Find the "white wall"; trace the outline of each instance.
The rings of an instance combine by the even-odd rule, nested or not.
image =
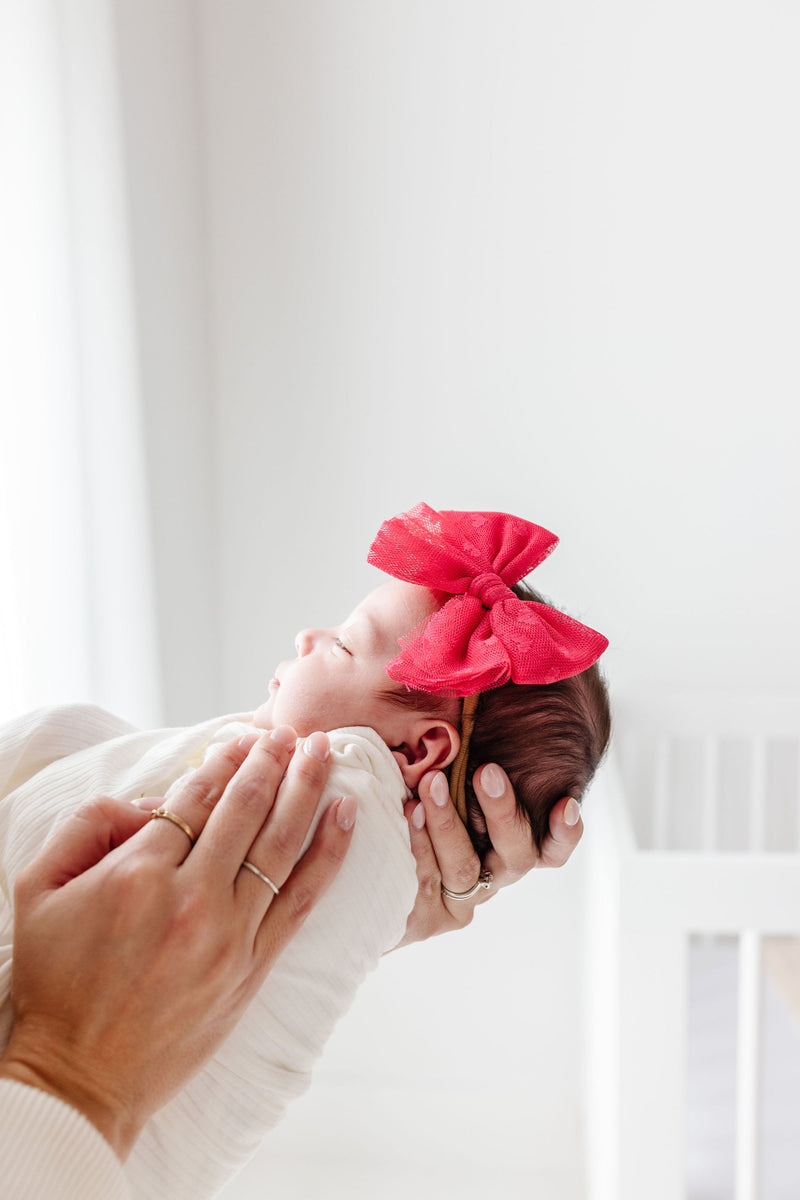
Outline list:
[[[173,719],[191,718],[200,697],[226,709],[253,704],[299,626],[343,615],[372,579],[362,560],[380,520],[422,499],[438,507],[508,508],[561,534],[563,545],[535,577],[553,599],[612,638],[606,667],[617,695],[669,685],[789,687],[797,680],[797,440],[800,176],[794,150],[800,83],[796,68],[800,12],[779,0],[578,3],[240,0],[170,5],[117,0],[127,73],[142,302],[150,311],[142,344],[164,507],[158,527]],[[521,1076],[515,1048],[536,1029],[531,1125],[549,1112],[529,1160],[573,1152],[580,1079],[579,863],[556,882],[527,881],[531,916],[512,926],[514,954],[526,936],[526,972],[514,979],[531,1010],[506,1023],[506,1052],[468,1025],[454,1026],[449,1062],[457,1074],[465,1037],[479,1067],[502,1060],[505,1083]],[[503,985],[473,964],[469,989],[489,1004]],[[543,931],[536,909],[550,891],[556,896]],[[198,604],[182,626],[180,613],[199,585]],[[453,941],[465,971],[473,947]],[[422,986],[409,961],[409,989]]]
[[[796,609],[798,501],[792,425],[796,398],[800,180],[793,142],[799,89],[794,67],[798,12],[782,4],[683,4],[272,3],[237,0],[203,6],[203,72],[217,382],[216,406],[220,515],[225,530],[221,571],[225,703],[256,697],[297,622],[343,610],[364,587],[363,551],[381,518],[422,498],[444,507],[507,507],[559,532],[565,544],[538,575],[554,598],[611,635],[608,669],[618,688],[664,680],[785,686],[798,675],[800,647],[782,631]],[[253,613],[270,617],[254,646]]]
[[[214,376],[207,280],[208,250],[202,175],[202,107],[198,68],[196,7],[191,0],[135,0],[114,0],[124,124],[131,243],[136,264],[135,293],[153,529],[165,719],[174,723],[189,723],[220,709],[217,587],[215,566],[217,502],[214,479],[212,391]]]
[[[662,682],[786,686],[796,677],[800,650],[782,631],[795,609],[798,484],[793,462],[797,360],[800,173],[791,147],[799,90],[793,66],[800,14],[782,3],[602,4],[288,3],[230,0],[225,5],[118,1],[132,214],[165,621],[164,640],[177,720],[202,682],[207,695],[233,707],[255,700],[298,623],[343,610],[369,581],[364,551],[380,519],[423,498],[435,505],[506,507],[559,532],[564,544],[536,576],[554,599],[610,634],[608,669],[618,691]],[[222,691],[195,652],[219,621],[224,629]]]

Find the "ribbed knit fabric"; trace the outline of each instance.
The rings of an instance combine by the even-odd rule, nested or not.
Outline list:
[[[339,1017],[346,1011],[366,974],[377,965],[380,955],[400,940],[417,891],[416,871],[402,809],[407,790],[390,751],[371,729],[334,731],[331,735],[333,766],[318,816],[331,801],[346,793],[360,798],[356,831],[342,870],[278,962],[230,1038],[203,1071],[149,1122],[124,1169],[134,1198],[197,1200],[214,1195],[234,1172],[250,1158],[292,1098],[307,1090],[311,1068]],[[164,794],[186,769],[199,764],[210,746],[250,729],[239,717],[223,717],[186,729],[140,733],[95,709],[78,708],[41,711],[0,731],[0,941],[0,1044],[5,1044],[10,1024],[8,996],[11,948],[13,879],[39,848],[53,822],[90,795],[103,793],[122,798]],[[16,789],[3,799],[3,779],[13,780]],[[94,746],[91,740],[122,731],[122,735]],[[68,758],[48,751],[49,736]],[[39,772],[24,782],[30,759]]]
[[[16,1082],[0,1080],[0,1128],[2,1132],[3,1166],[0,1176],[0,1200],[130,1200],[130,1192],[119,1160],[95,1127],[80,1113],[46,1093]]]

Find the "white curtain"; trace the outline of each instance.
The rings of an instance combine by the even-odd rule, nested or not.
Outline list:
[[[137,366],[137,352],[113,21],[109,0],[0,0],[0,718],[39,704],[88,698],[143,724],[158,721],[161,711],[148,494]]]

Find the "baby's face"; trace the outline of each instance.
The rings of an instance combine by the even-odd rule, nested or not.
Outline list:
[[[402,742],[408,712],[379,694],[393,685],[384,668],[399,653],[398,640],[435,611],[439,605],[429,590],[392,579],[368,595],[342,624],[330,628],[301,630],[296,639],[297,658],[280,663],[269,685],[269,699],[257,710],[254,720],[259,727],[272,728],[284,723],[292,725],[300,736],[347,726],[371,726],[391,747]]]

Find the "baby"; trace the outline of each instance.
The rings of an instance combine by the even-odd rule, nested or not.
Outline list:
[[[313,1063],[365,976],[401,937],[418,888],[402,805],[429,769],[450,767],[453,796],[479,851],[489,845],[479,807],[464,780],[480,762],[497,761],[509,772],[520,806],[540,846],[553,803],[568,793],[580,798],[605,748],[609,726],[607,697],[595,663],[606,639],[512,586],[550,551],[556,540],[538,527],[501,514],[439,513],[422,506],[383,524],[369,558],[394,578],[366,597],[340,627],[301,632],[295,660],[279,664],[265,703],[252,716],[219,718],[191,728],[142,733],[95,708],[59,709],[22,718],[0,734],[0,1006],[0,1043],[8,1037],[13,881],[61,814],[95,792],[126,798],[164,794],[214,746],[250,729],[292,724],[300,736],[330,730],[333,766],[320,810],[342,793],[359,797],[359,818],[347,859],[329,891],[286,950],[230,1038],[203,1071],[149,1122],[125,1166],[133,1196],[191,1200],[214,1193],[255,1150],[291,1100],[307,1088]]]
[[[256,712],[253,722],[268,729],[285,721],[302,734],[344,725],[367,725],[376,731],[391,750],[407,787],[413,792],[428,769],[446,768],[458,758],[450,791],[480,857],[491,847],[470,780],[480,763],[497,761],[508,774],[538,850],[547,835],[551,808],[563,795],[583,796],[610,738],[610,714],[606,688],[595,661],[607,646],[607,639],[547,605],[538,593],[517,581],[553,550],[557,540],[542,528],[503,514],[435,512],[422,504],[409,512],[384,523],[370,551],[369,560],[395,578],[366,597],[340,627],[301,631],[296,640],[297,659],[280,665],[269,685],[270,697]],[[515,576],[510,589],[499,573]]]

